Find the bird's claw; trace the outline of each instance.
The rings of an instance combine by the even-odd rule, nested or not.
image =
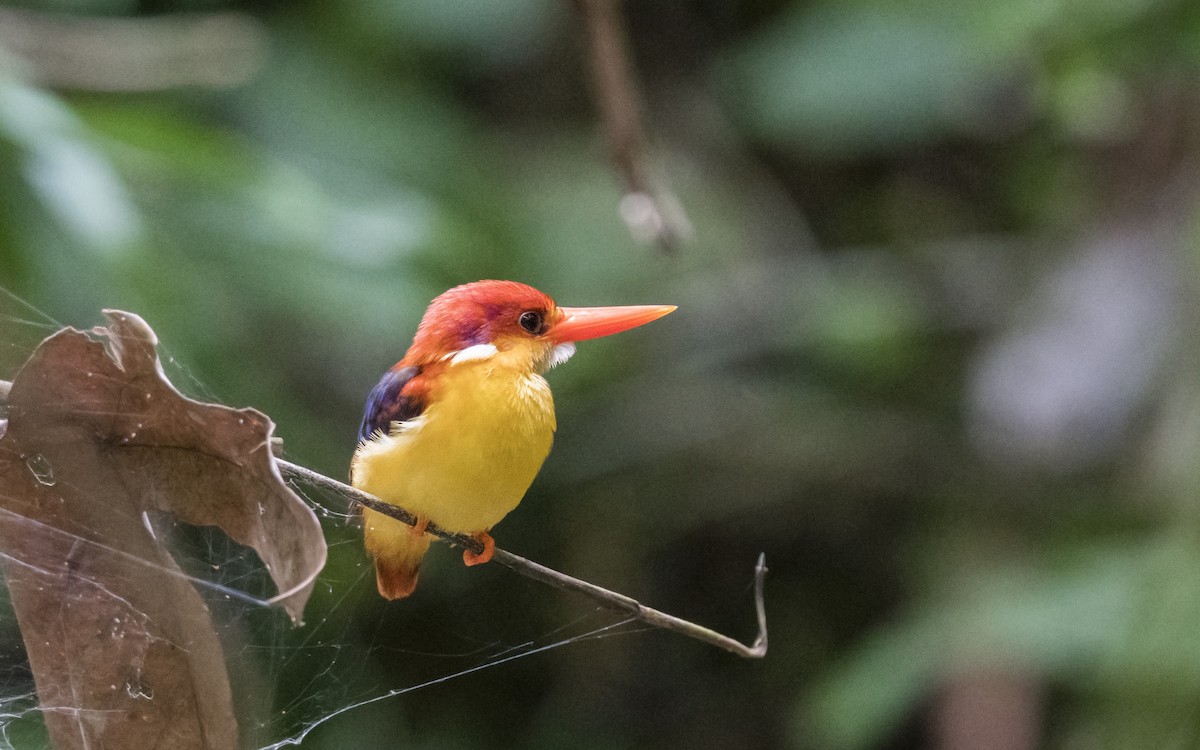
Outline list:
[[[475,539],[483,545],[483,550],[478,554],[469,549],[464,550],[463,555],[464,562],[466,566],[473,566],[485,563],[491,560],[493,556],[495,548],[495,543],[493,538],[485,530],[471,535]]]
[[[420,537],[425,533],[429,522],[428,518],[418,515],[416,525],[410,526],[408,530],[411,535],[415,537]]]

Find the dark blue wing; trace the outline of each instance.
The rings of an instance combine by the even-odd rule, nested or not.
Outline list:
[[[392,423],[409,420],[419,415],[425,408],[424,399],[411,391],[407,394],[403,392],[406,385],[420,374],[420,368],[413,366],[390,371],[384,375],[368,396],[364,415],[359,435],[361,441],[369,440],[376,430],[388,434]]]

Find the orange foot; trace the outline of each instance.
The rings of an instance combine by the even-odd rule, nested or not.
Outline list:
[[[484,548],[482,552],[477,554],[468,549],[464,550],[463,557],[465,565],[469,566],[473,566],[485,563],[491,560],[493,556],[495,548],[495,541],[485,530],[471,535],[475,539],[481,542]]]
[[[429,522],[428,518],[422,516],[418,516],[416,525],[408,527],[408,532],[415,537],[421,537],[426,531],[427,526]]]

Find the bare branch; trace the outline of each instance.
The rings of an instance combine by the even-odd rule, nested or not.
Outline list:
[[[765,555],[760,553],[755,569],[755,602],[758,632],[752,644],[748,645],[705,627],[646,606],[632,598],[573,577],[496,547],[492,560],[519,574],[556,588],[582,594],[610,610],[628,615],[641,622],[693,638],[746,658],[761,658],[766,655],[768,643],[763,586],[766,572]],[[361,505],[412,526],[416,526],[417,518],[403,508],[385,502],[369,494],[307,468],[276,457],[276,464],[284,477],[333,492],[352,505]],[[477,554],[483,551],[482,543],[470,536],[446,531],[430,521],[427,532],[453,545],[469,549]],[[6,403],[10,382],[0,380],[0,404]],[[273,441],[273,453],[283,446]]]
[[[647,149],[637,92],[619,0],[574,0],[587,30],[594,92],[612,162],[627,192],[620,203],[620,214],[633,236],[641,241],[652,242],[667,251],[672,251],[691,235],[691,225],[678,199],[668,190],[657,182],[647,162]]]
[[[582,594],[613,611],[629,615],[642,622],[696,639],[746,658],[762,658],[767,652],[767,632],[763,586],[766,572],[765,555],[760,554],[755,570],[755,599],[758,633],[753,643],[748,645],[704,627],[643,605],[632,598],[575,578],[496,547],[492,560],[519,574],[557,588]],[[416,517],[402,508],[382,501],[367,493],[286,460],[275,459],[281,473],[286,477],[334,492],[350,503],[364,506],[412,526],[417,522]],[[429,522],[427,531],[445,541],[481,553],[483,545],[470,536],[449,532]]]

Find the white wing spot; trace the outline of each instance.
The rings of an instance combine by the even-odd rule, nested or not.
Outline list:
[[[369,439],[360,443],[357,453],[366,456],[387,453],[394,449],[399,443],[404,442],[412,438],[412,434],[425,425],[427,421],[427,417],[423,414],[406,421],[395,421],[391,423],[389,432],[385,434],[382,430],[375,430]]]

